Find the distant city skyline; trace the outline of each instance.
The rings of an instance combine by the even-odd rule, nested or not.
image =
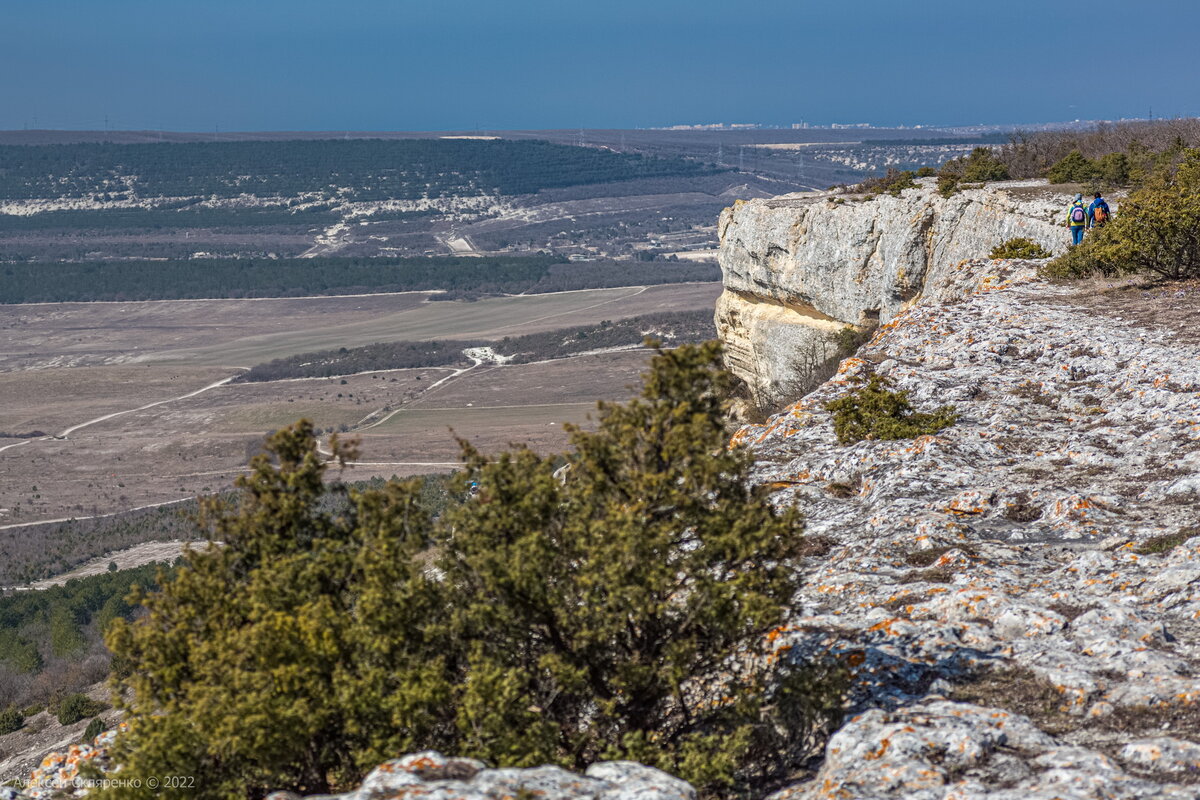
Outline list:
[[[1200,114],[1195,31],[1200,29],[1200,3],[1156,0],[1135,5],[1099,0],[1084,5],[1012,0],[1002,5],[936,0],[911,5],[869,0],[846,4],[768,0],[740,8],[707,0],[612,0],[604,4],[571,0],[441,0],[435,3],[400,0],[262,0],[252,3],[212,0],[187,4],[160,0],[48,0],[34,4],[9,4],[0,36],[0,128],[123,129],[185,131],[345,130],[349,131],[671,127],[717,121],[777,126],[869,123],[875,126],[962,126]]]

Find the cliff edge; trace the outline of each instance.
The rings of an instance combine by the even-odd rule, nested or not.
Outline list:
[[[722,261],[727,289],[717,313],[732,367],[768,396],[796,378],[795,353],[836,325],[881,323],[872,337],[825,382],[760,425],[745,426],[735,438],[755,455],[757,481],[774,488],[773,501],[802,509],[814,553],[781,646],[801,658],[830,653],[856,666],[853,712],[829,741],[818,773],[779,793],[774,800],[1200,798],[1200,338],[1190,320],[1200,296],[1200,281],[1158,285],[1044,282],[1034,262],[980,260],[997,243],[1020,235],[1061,251],[1066,232],[1056,224],[1061,199],[1031,185],[998,184],[944,200],[927,187],[859,203],[827,195],[744,203],[722,216]],[[934,435],[895,441],[838,442],[827,404],[848,395],[870,375],[883,376],[921,412],[952,404],[958,421]]]
[[[746,382],[761,405],[770,405],[795,393],[811,363],[831,354],[830,336],[845,327],[866,331],[923,301],[954,294],[955,268],[966,260],[984,258],[995,246],[1015,237],[1029,238],[1054,254],[1064,251],[1068,238],[1063,222],[1067,196],[1041,181],[1001,182],[963,191],[948,198],[937,193],[934,179],[923,179],[897,197],[885,194],[872,198],[828,192],[803,193],[739,203],[723,212],[718,225],[724,291],[717,304],[716,322],[730,368]]]

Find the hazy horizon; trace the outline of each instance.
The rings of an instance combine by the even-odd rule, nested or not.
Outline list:
[[[710,0],[593,4],[526,0],[500,5],[474,0],[450,0],[436,4],[358,0],[336,4],[314,0],[241,4],[223,0],[185,6],[137,0],[114,0],[102,6],[70,0],[11,7],[0,41],[0,67],[15,78],[0,88],[0,128],[202,131],[421,131],[655,127],[691,123],[870,123],[882,126],[1003,124],[1197,114],[1200,104],[1192,75],[1200,63],[1192,37],[1200,22],[1200,6],[1177,0],[1141,4],[1135,13],[1111,0],[1096,0],[1085,7],[1017,0],[1002,7],[934,0],[917,7],[874,0],[833,6],[767,0],[738,12]]]

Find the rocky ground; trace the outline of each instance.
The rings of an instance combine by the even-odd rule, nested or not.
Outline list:
[[[778,800],[874,798],[1033,800],[1057,798],[1200,798],[1200,519],[1200,368],[1197,345],[1154,318],[1153,294],[1166,306],[1200,298],[1195,286],[1153,291],[1113,290],[1141,301],[1140,312],[1121,315],[1097,300],[1096,286],[1055,286],[1037,280],[1029,263],[977,262],[960,265],[954,302],[914,307],[885,327],[824,386],[760,426],[747,427],[738,436],[756,453],[758,479],[778,487],[777,502],[799,504],[827,553],[817,558],[786,642],[795,654],[841,652],[861,662],[855,715],[833,736],[816,778],[779,793]],[[913,440],[838,445],[826,403],[844,395],[869,372],[888,377],[923,411],[951,403],[960,417],[954,427]]]
[[[796,659],[832,653],[857,666],[851,713],[829,742],[816,775],[776,794],[774,800],[1056,800],[1200,798],[1200,416],[1200,343],[1186,333],[1200,286],[1154,288],[1052,285],[1036,279],[1035,265],[1024,262],[965,262],[943,283],[942,301],[915,306],[889,322],[819,390],[737,437],[756,454],[756,478],[775,487],[775,501],[804,509],[813,554],[804,566],[810,577],[778,646]],[[549,798],[691,800],[691,787],[650,768],[620,763],[595,765],[583,777],[556,769],[490,770],[475,762],[421,754],[380,766],[348,800],[395,797],[489,800],[526,794]],[[825,403],[845,395],[869,372],[887,377],[922,411],[952,403],[959,419],[933,437],[839,445]],[[71,754],[45,766],[44,776],[64,767]]]

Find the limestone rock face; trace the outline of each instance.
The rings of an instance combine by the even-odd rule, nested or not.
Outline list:
[[[985,258],[995,245],[1016,237],[1029,238],[1056,255],[1065,249],[1069,236],[1063,224],[1068,198],[1047,189],[1043,182],[1003,182],[963,191],[947,199],[937,193],[933,179],[922,179],[918,188],[905,190],[899,198],[885,194],[869,200],[830,193],[806,193],[740,203],[722,213],[719,223],[720,257],[725,291],[717,306],[716,323],[732,369],[749,384],[760,401],[772,402],[787,394],[816,353],[829,354],[828,335],[847,326],[861,328],[887,322],[916,303],[943,294],[954,267],[965,260]]]

